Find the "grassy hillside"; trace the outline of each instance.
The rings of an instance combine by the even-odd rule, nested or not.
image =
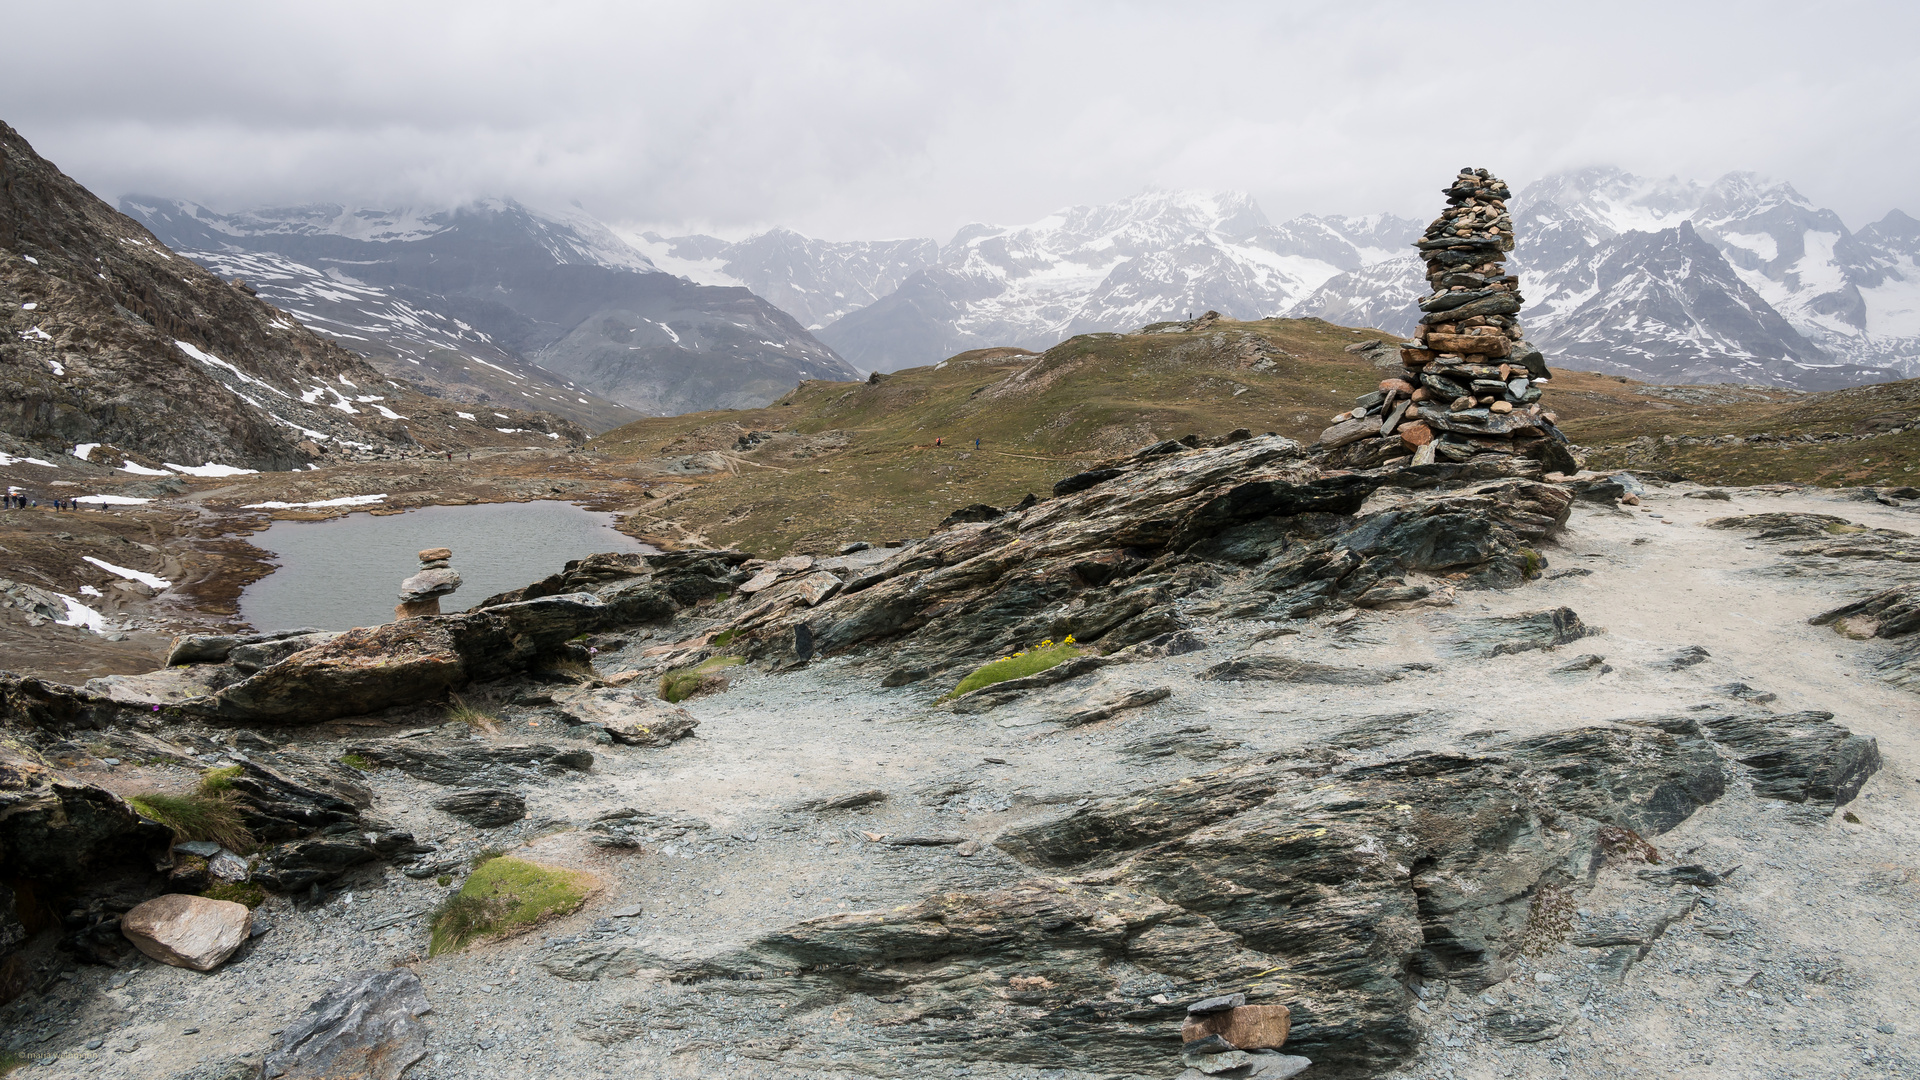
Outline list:
[[[625,463],[634,477],[661,481],[631,518],[631,529],[670,541],[729,545],[769,556],[788,552],[829,553],[848,541],[920,536],[954,509],[973,503],[1011,504],[1030,492],[1044,496],[1055,480],[1157,440],[1247,428],[1313,442],[1335,414],[1400,367],[1391,336],[1310,319],[1223,321],[1192,330],[1078,336],[1040,354],[1017,349],[984,349],[862,383],[806,382],[769,408],[648,418],[596,437],[588,449]],[[1728,387],[1664,388],[1594,374],[1563,372],[1546,400],[1575,442],[1597,447],[1648,436],[1857,424],[1886,409],[1905,383],[1822,395]],[[1774,453],[1782,468],[1825,479],[1812,455],[1755,450],[1742,446],[1689,456],[1692,447],[1664,447],[1657,463],[1641,445],[1635,463],[1699,472],[1709,482],[1724,482],[1743,461]],[[1349,353],[1348,346],[1378,338],[1390,347]],[[1606,450],[1600,464],[1624,464],[1628,451]],[[1829,482],[1859,483],[1852,473]]]
[[[1702,483],[1736,485],[1794,482],[1831,486],[1913,485],[1920,477],[1920,379],[1815,394],[1738,392],[1719,387],[1632,387],[1636,396],[1665,405],[1657,411],[1619,411],[1593,416],[1565,426],[1570,436],[1596,450],[1588,462],[1594,468],[1668,468]]]
[[[1385,336],[1311,320],[1273,320],[1248,323],[1225,322],[1191,333],[1104,334],[1075,337],[1040,355],[1016,349],[979,350],[863,383],[807,382],[769,408],[649,418],[605,434],[590,444],[593,451],[658,467],[680,456],[721,451],[729,470],[691,479],[664,507],[640,513],[637,524],[668,539],[693,536],[762,553],[830,551],[845,542],[922,535],[954,508],[976,502],[1010,504],[1029,492],[1046,495],[1054,480],[1159,439],[1248,428],[1313,440],[1331,417],[1374,386],[1384,373],[1345,346]],[[741,435],[754,431],[785,433],[744,452],[731,453]]]

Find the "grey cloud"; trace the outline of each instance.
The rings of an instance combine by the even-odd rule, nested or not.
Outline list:
[[[1248,189],[1272,215],[1428,210],[1438,177],[1461,164],[1486,164],[1515,179],[1591,163],[1707,179],[1741,168],[1782,176],[1858,225],[1899,204],[1915,212],[1920,89],[1907,52],[1920,23],[1910,4],[1656,4],[1467,6],[1434,4],[612,4],[342,3],[322,5],[70,3],[10,12],[8,63],[0,68],[0,116],[103,197],[144,190],[232,207],[313,199],[433,205],[500,193],[547,206],[577,199],[606,220],[737,231],[779,223],[824,236],[946,235],[968,220],[1027,221],[1065,204],[1108,200],[1150,185]]]

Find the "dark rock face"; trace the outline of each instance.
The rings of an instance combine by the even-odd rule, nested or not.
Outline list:
[[[972,1058],[1132,1073],[1177,1071],[1184,1002],[1226,993],[1293,1008],[1293,1033],[1286,1046],[1337,1076],[1390,1068],[1411,1053],[1419,1034],[1409,1017],[1409,973],[1479,987],[1503,977],[1539,886],[1583,879],[1605,856],[1597,834],[1604,824],[1654,834],[1669,828],[1723,792],[1722,764],[1708,739],[1645,727],[1583,729],[1497,744],[1481,755],[1424,754],[1317,778],[1273,764],[1249,765],[1096,801],[1059,819],[1008,832],[997,845],[1016,859],[1059,875],[991,892],[946,894],[892,912],[830,916],[789,927],[736,954],[670,973],[685,981],[735,980],[774,1001],[860,992],[888,1005],[891,1019],[943,1016],[942,1026],[893,1026],[890,1048],[908,1057],[950,1055],[962,1044]]]
[[[1833,714],[1819,710],[1780,715],[1757,713],[1704,714],[1697,719],[1709,737],[1728,748],[1737,761],[1752,770],[1753,790],[1759,797],[1820,804],[1830,809],[1853,801],[1868,778],[1880,769],[1882,761],[1875,738],[1859,736],[1832,722]]]
[[[172,836],[166,828],[141,818],[121,797],[95,786],[71,783],[27,754],[0,742],[0,864],[10,880],[41,879],[72,884],[133,869],[150,872],[155,862],[164,860]]]
[[[11,959],[39,927],[32,911],[74,911],[67,924],[76,931],[67,940],[77,954],[111,964],[127,951],[117,916],[156,891],[160,881],[153,869],[165,861],[172,838],[169,829],[140,817],[121,797],[98,787],[68,782],[24,749],[0,741],[0,1004],[24,991],[28,971],[17,969]]]
[[[457,792],[434,803],[436,808],[481,828],[495,828],[510,824],[525,817],[526,805],[524,798],[514,792],[496,789],[472,789]]]
[[[1401,672],[1341,667],[1276,655],[1250,655],[1230,659],[1207,669],[1198,677],[1221,681],[1273,681],[1335,685],[1375,685],[1403,678]]]
[[[242,809],[244,824],[262,840],[290,839],[315,829],[358,821],[362,812],[372,805],[373,795],[351,768],[296,752],[284,751],[272,754],[254,754],[240,764],[244,771],[228,783]]]
[[[369,833],[369,822],[343,822],[328,826],[315,835],[277,845],[264,851],[254,871],[254,879],[269,887],[282,892],[294,892],[336,879],[356,867],[373,862],[422,852],[428,849],[416,842],[410,833],[390,829]]]
[[[407,968],[371,972],[336,984],[308,1008],[282,1036],[263,1066],[264,1074],[288,1080],[323,1080],[338,1077],[354,1077],[369,1080],[398,1080],[402,1073],[425,1054],[428,1029],[418,1018],[430,1010],[421,981]]]

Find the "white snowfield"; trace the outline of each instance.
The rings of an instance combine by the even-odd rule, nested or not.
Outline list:
[[[147,498],[102,494],[76,497],[75,502],[100,505],[142,505],[150,503],[151,499]]]
[[[161,590],[171,587],[171,582],[167,579],[145,572],[119,566],[92,556],[83,556],[83,560],[99,568],[126,579],[137,581],[157,590]]]
[[[137,475],[152,476],[167,476],[171,474],[167,469],[155,469],[140,465],[130,460],[123,460],[123,464],[119,469],[119,471]]]
[[[8,466],[16,464],[30,464],[50,468],[57,468],[56,464],[34,457],[21,457],[0,453],[0,466]]]
[[[280,501],[270,501],[253,504],[247,504],[242,508],[251,509],[296,509],[367,505],[379,503],[387,497],[386,493],[342,497],[333,499],[299,503]]]

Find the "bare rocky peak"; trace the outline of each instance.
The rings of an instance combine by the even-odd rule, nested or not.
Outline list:
[[[407,448],[434,449],[502,441],[500,427],[566,440],[582,433],[558,418],[508,409],[490,424],[458,417],[451,407],[386,378],[359,357],[309,331],[288,314],[262,301],[243,283],[229,283],[170,251],[152,233],[104,203],[40,156],[12,129],[0,124],[0,324],[0,363],[8,372],[0,400],[0,431],[57,453],[83,443],[98,443],[157,462],[273,469],[295,468],[321,456]]]

